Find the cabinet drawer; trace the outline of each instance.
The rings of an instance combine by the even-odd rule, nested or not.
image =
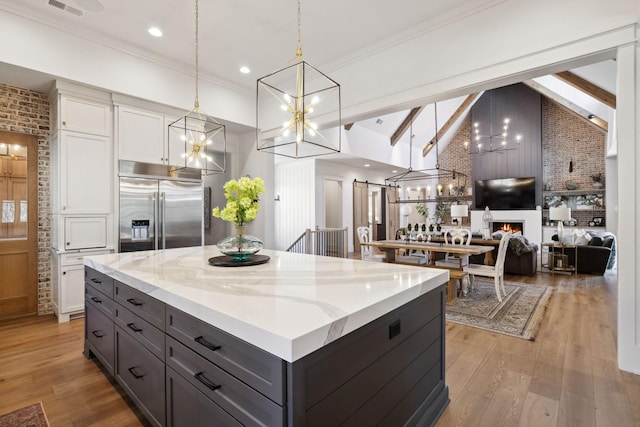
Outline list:
[[[166,377],[167,426],[174,427],[208,427],[213,426],[228,427],[242,426],[242,424],[223,410],[216,404],[199,391],[192,385],[173,370],[167,367]]]
[[[114,284],[114,280],[110,277],[103,274],[89,267],[85,267],[85,282],[88,283],[110,298],[113,299],[114,290],[113,292]]]
[[[79,265],[83,265],[83,258],[86,256],[93,256],[98,255],[109,254],[113,252],[110,250],[105,250],[101,251],[87,251],[68,253],[64,253],[60,255],[61,266]]]
[[[114,299],[121,305],[159,329],[164,331],[165,319],[165,304],[158,300],[133,288],[118,281],[115,281],[115,295]]]
[[[165,384],[165,364],[152,354],[120,328],[115,326],[117,363],[116,368],[116,379],[123,387],[152,424],[160,426],[165,424],[165,393],[163,392]]]
[[[171,337],[167,337],[167,353],[166,357],[167,365],[175,370],[194,386],[244,425],[259,426],[274,426],[283,425],[284,419],[284,409],[266,397],[194,352]]]
[[[99,311],[91,304],[86,304],[85,309],[85,339],[90,343],[91,349],[112,376],[114,372],[114,326],[112,321]]]
[[[115,306],[115,323],[119,326],[126,332],[143,345],[160,359],[164,360],[165,340],[165,336],[164,332],[159,330],[141,318],[137,316],[119,304]]]
[[[284,388],[285,362],[279,358],[193,317],[172,307],[167,307],[166,333],[196,352],[274,401],[280,405],[284,405]]]
[[[114,316],[114,304],[113,300],[109,298],[90,284],[85,283],[85,305],[91,305],[104,314],[108,318],[112,320]]]

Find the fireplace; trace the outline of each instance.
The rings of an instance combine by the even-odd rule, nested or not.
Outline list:
[[[493,232],[500,231],[516,233],[521,232],[519,233],[524,234],[524,221],[493,221]]]

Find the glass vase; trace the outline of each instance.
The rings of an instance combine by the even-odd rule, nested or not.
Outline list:
[[[224,254],[233,258],[234,261],[247,261],[251,255],[253,255],[261,250],[263,246],[263,242],[255,236],[245,234],[245,226],[236,226],[236,233],[223,239],[217,243],[218,249]]]

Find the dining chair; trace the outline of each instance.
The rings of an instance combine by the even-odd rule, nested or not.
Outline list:
[[[357,228],[357,233],[360,244],[361,255],[361,259],[364,260],[381,262],[385,260],[386,256],[382,254],[374,254],[373,247],[366,245],[362,245],[370,242],[370,231],[369,227],[362,226]]]
[[[454,229],[449,229],[445,231],[444,236],[445,244],[458,245],[464,245],[469,246],[471,241],[472,234],[470,229],[456,228]],[[469,264],[469,255],[455,254],[446,253],[444,259],[436,261],[436,266],[438,266],[461,269]]]
[[[506,297],[506,292],[504,286],[504,265],[508,244],[512,234],[511,231],[503,234],[499,245],[498,252],[494,266],[475,264],[470,264],[464,268],[464,271],[468,272],[470,279],[470,289],[473,289],[473,285],[475,276],[493,277],[498,301],[502,302],[501,290]]]

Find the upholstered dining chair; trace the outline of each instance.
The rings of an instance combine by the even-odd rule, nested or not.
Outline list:
[[[456,228],[454,229],[449,229],[445,231],[444,236],[445,244],[458,245],[470,245],[472,234],[470,229]],[[436,266],[439,266],[451,268],[459,268],[466,267],[469,263],[469,255],[451,254],[446,252],[444,260],[436,261]]]
[[[375,254],[372,246],[363,245],[363,243],[369,243],[371,239],[370,238],[370,228],[362,226],[357,228],[357,233],[359,241],[361,245],[360,249],[361,251],[361,256],[362,260],[375,261],[381,262],[385,260],[386,256],[382,254]]]
[[[470,264],[464,268],[464,271],[468,272],[470,280],[470,288],[472,289],[475,276],[493,277],[498,301],[502,302],[501,291],[506,297],[506,292],[504,286],[504,265],[508,244],[512,234],[511,231],[503,234],[498,248],[498,252],[494,266],[475,264]]]

